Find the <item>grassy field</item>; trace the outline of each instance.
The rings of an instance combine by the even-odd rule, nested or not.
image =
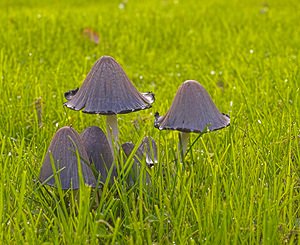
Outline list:
[[[274,1],[252,0],[248,1],[222,0],[202,1],[192,0],[114,1],[71,1],[5,0],[0,2],[0,113],[1,117],[0,124],[0,240],[4,244],[39,244],[43,243],[66,244],[240,244],[300,244],[300,117],[299,113],[300,63],[300,33],[299,29],[300,7],[298,0]],[[112,187],[104,188],[100,196],[96,196],[95,191],[83,186],[77,202],[73,193],[45,188],[38,181],[39,171],[52,137],[61,126],[72,125],[79,133],[88,126],[95,125],[105,128],[104,117],[69,110],[63,107],[65,91],[79,87],[95,61],[102,55],[111,55],[120,63],[139,91],[154,91],[157,100],[151,109],[120,116],[119,120],[121,144],[127,141],[138,143],[144,135],[151,135],[158,143],[159,159],[151,174],[152,185],[145,186],[141,180],[130,188],[126,188],[121,179]],[[156,110],[164,116],[170,105],[178,87],[187,79],[197,80],[207,89],[219,109],[231,116],[231,127],[203,135],[186,157],[186,170],[182,170],[176,158],[178,133],[154,129],[153,124]],[[85,28],[93,29],[99,37],[98,45],[82,34]],[[197,138],[195,133],[190,140]]]

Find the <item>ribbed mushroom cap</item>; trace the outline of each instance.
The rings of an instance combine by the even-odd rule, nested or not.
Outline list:
[[[143,152],[141,148],[140,150],[140,146],[135,153],[133,157],[134,161],[130,172],[127,179],[127,183],[130,185],[131,185],[135,184],[138,180],[139,175],[140,177],[141,160],[143,159]],[[134,144],[130,142],[123,143],[121,147],[126,157],[129,157],[133,150],[135,146]],[[148,173],[146,171],[146,180],[145,178],[146,184],[149,183],[150,183],[150,177]],[[124,159],[125,161],[127,160],[125,159]]]
[[[132,84],[122,68],[112,57],[106,56],[102,56],[94,65],[84,81],[81,87],[78,91],[74,90],[65,93],[65,96],[68,101],[63,104],[67,107],[75,110],[79,110],[83,109],[83,112],[87,113],[109,115],[126,113],[150,108],[152,103],[154,102],[154,95],[151,93],[140,93]]]
[[[56,172],[60,181],[62,189],[78,189],[80,185],[78,169],[78,161],[77,152],[80,157],[80,162],[82,171],[82,175],[85,183],[86,184],[92,187],[96,187],[96,180],[90,168],[86,163],[88,162],[88,158],[87,153],[83,145],[79,135],[73,128],[66,126],[58,130],[54,136],[47,151],[43,164],[41,168],[39,178],[41,182],[47,181],[46,184],[53,186],[55,186],[55,179],[53,170],[52,165],[52,159],[54,164]]]
[[[157,128],[161,130],[167,129],[176,130],[184,132],[203,132],[207,128],[211,131],[220,129],[225,127],[230,124],[230,119],[228,115],[220,113],[211,98],[207,91],[197,81],[191,80],[187,80],[180,86],[169,110],[165,116],[159,116],[157,113],[154,125]]]
[[[138,149],[144,154],[146,155],[146,162],[149,167],[155,166],[154,165],[156,162],[157,164],[157,147],[156,143],[152,137],[148,136],[145,136],[141,144]]]
[[[127,158],[128,157],[129,157],[133,150],[135,146],[134,144],[130,142],[126,142],[121,145],[121,147]],[[139,148],[138,148],[133,157],[136,164],[140,164],[141,159],[142,161],[143,155],[143,151]]]
[[[113,166],[113,155],[110,148],[109,143],[103,131],[99,127],[95,126],[92,126],[85,129],[80,135],[81,138],[87,152],[88,157],[91,164],[93,163],[101,175],[100,181],[105,182],[109,171],[113,167],[111,178],[117,176],[115,168]]]

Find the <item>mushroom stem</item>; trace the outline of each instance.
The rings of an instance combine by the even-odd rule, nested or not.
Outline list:
[[[189,141],[189,135],[190,137],[189,133],[185,132],[180,132],[179,135],[179,148],[181,156],[181,160],[183,161],[184,156],[187,149],[187,145]]]
[[[114,146],[117,145],[118,139],[118,128],[117,115],[113,114],[115,115],[107,115],[106,118],[106,126],[107,136],[110,147],[113,154],[114,156]],[[116,150],[118,150],[117,148]]]

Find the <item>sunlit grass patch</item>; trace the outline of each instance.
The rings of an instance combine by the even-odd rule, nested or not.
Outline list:
[[[34,0],[26,1],[15,0],[0,2],[1,31],[0,36],[0,116],[0,215],[1,219],[0,240],[6,244],[39,244],[44,242],[68,244],[104,243],[159,244],[217,243],[226,244],[290,244],[299,243],[300,222],[299,207],[299,164],[300,160],[299,93],[299,60],[298,1],[291,0],[284,4],[278,1],[264,3],[253,0],[244,2],[214,0],[209,2],[197,1],[96,1],[84,2],[77,0],[52,3]],[[105,130],[105,120],[103,116],[86,114],[69,110],[63,106],[65,92],[80,86],[94,62],[103,55],[110,55],[118,61],[139,91],[150,91],[155,93],[156,101],[151,109],[119,116],[120,143],[131,142],[137,145],[145,135],[153,137],[158,146],[158,164],[151,169],[142,169],[150,174],[151,184],[146,185],[141,179],[129,187],[121,177],[112,185],[106,184],[100,191],[84,186],[79,192],[63,191],[41,185],[38,179],[40,169],[52,137],[58,129],[64,126],[72,126],[79,132],[94,124]],[[170,106],[178,87],[185,81],[190,79],[197,80],[205,87],[220,111],[230,115],[232,125],[219,131],[203,134],[186,155],[184,170],[178,157],[178,132],[160,131],[153,127],[155,111],[164,115]],[[198,134],[191,134],[190,144],[197,138]]]

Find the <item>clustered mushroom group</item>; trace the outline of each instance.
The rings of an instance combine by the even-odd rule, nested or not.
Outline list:
[[[42,183],[54,186],[60,185],[61,189],[78,189],[80,184],[80,175],[78,170],[81,169],[81,174],[85,184],[94,187],[99,186],[98,180],[101,184],[107,181],[111,183],[117,178],[120,170],[117,166],[123,166],[116,163],[120,160],[117,153],[124,152],[124,161],[133,153],[134,162],[132,166],[134,173],[138,175],[139,169],[143,166],[151,168],[157,163],[157,147],[155,141],[147,135],[138,147],[129,141],[120,145],[118,134],[117,114],[123,114],[150,108],[155,99],[153,93],[140,93],[133,85],[120,65],[111,56],[102,56],[94,65],[79,89],[71,90],[64,94],[67,101],[63,105],[74,110],[81,110],[85,113],[106,115],[106,134],[97,126],[88,127],[80,135],[74,128],[67,126],[60,128],[53,137],[44,159],[39,178]],[[205,89],[196,80],[187,80],[180,86],[169,110],[163,117],[156,112],[154,126],[160,130],[179,130],[179,149],[183,159],[186,151],[189,139],[189,133],[203,133],[224,128],[230,124],[230,119],[228,115],[220,113]],[[132,184],[136,179],[129,175],[128,182]]]

